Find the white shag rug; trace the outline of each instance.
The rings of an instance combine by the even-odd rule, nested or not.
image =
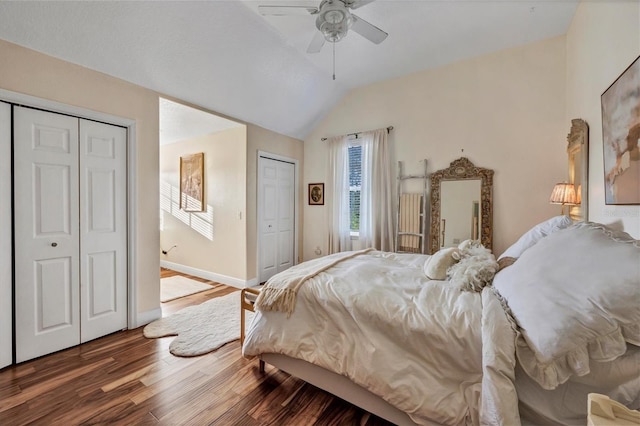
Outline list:
[[[199,356],[214,351],[229,342],[239,339],[240,333],[240,290],[230,294],[212,299],[199,305],[187,307],[167,317],[155,321],[147,325],[143,331],[146,338],[156,338],[168,336],[177,336],[170,345],[169,350],[173,355],[185,357]],[[254,312],[246,311],[245,323],[247,327],[253,318]]]
[[[212,289],[212,286],[186,277],[177,275],[172,277],[162,278],[160,287],[161,291],[160,301],[165,302],[197,293]]]

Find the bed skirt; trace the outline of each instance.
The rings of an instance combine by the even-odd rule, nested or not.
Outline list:
[[[394,407],[387,402],[348,379],[348,378],[302,360],[275,353],[266,353],[258,356],[263,361],[304,381],[328,392],[350,403],[399,426],[417,426],[407,414]]]

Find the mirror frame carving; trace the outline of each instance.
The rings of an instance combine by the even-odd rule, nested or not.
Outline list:
[[[575,221],[588,220],[588,206],[589,148],[589,128],[587,122],[581,119],[572,119],[570,132],[567,136],[567,151],[569,166],[569,183],[575,184],[575,157],[580,156],[581,166],[581,174],[580,178],[581,190],[581,204],[569,207],[569,215]]]
[[[439,170],[430,174],[430,195],[431,203],[430,226],[430,253],[434,255],[440,248],[440,217],[441,195],[441,181],[446,180],[470,180],[481,179],[481,204],[480,208],[481,220],[480,241],[485,248],[492,249],[492,202],[493,178],[494,170],[477,167],[465,156],[451,162],[448,168]]]

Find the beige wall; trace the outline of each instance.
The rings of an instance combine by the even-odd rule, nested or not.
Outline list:
[[[159,255],[160,239],[158,210],[159,206],[159,114],[157,93],[92,70],[76,65],[0,40],[0,88],[128,119],[135,120],[137,134],[136,169],[137,212],[135,237],[139,248],[134,255],[137,274],[134,278],[137,285],[137,312],[150,314],[159,310]],[[256,278],[257,227],[256,222],[256,181],[257,151],[261,150],[298,160],[301,174],[303,162],[303,142],[250,124],[246,124],[246,161],[236,163],[245,173],[244,181],[233,172],[237,183],[232,187],[225,187],[224,191],[241,192],[246,188],[244,202],[235,201],[235,218],[241,210],[244,214],[239,222],[244,222],[245,228],[238,234],[234,249],[246,252],[245,260],[241,267],[237,260],[225,265],[223,269],[214,271],[219,274],[228,273],[231,277],[249,280]],[[300,224],[299,231],[300,248],[304,229]],[[170,254],[169,261],[177,260],[178,252]],[[165,225],[176,226],[169,217]],[[179,244],[179,250],[186,250],[185,244]],[[304,193],[301,180],[300,194]],[[163,245],[172,243],[163,239]],[[204,265],[201,258],[197,264]]]
[[[159,244],[158,219],[158,94],[112,77],[0,40],[0,88],[99,112],[135,120],[137,125],[136,180],[137,200],[136,237],[138,249],[134,256],[137,274],[134,278],[137,284],[137,312],[153,311],[159,307],[159,262],[157,251]]]
[[[559,207],[550,205],[548,200],[554,184],[567,178],[566,135],[570,127],[565,117],[565,37],[558,37],[522,47],[511,49],[353,90],[341,102],[305,140],[305,162],[304,183],[327,181],[327,148],[320,138],[394,125],[390,139],[394,160],[404,161],[405,174],[418,174],[422,171],[419,160],[427,158],[429,173],[447,166],[455,159],[465,155],[478,166],[494,169],[494,250],[498,255],[534,224],[560,213]],[[315,248],[320,245],[323,255],[327,253],[327,214],[329,206],[307,206],[305,195],[304,210],[304,259],[316,257]]]
[[[604,199],[604,177],[601,107],[600,96],[615,80],[640,54],[640,2],[588,2],[582,1],[578,7],[567,34],[567,92],[566,121],[575,118],[583,118],[588,124],[590,129],[589,134],[589,220],[604,223],[621,222],[625,230],[636,238],[640,238],[640,206],[606,206]]]
[[[161,220],[160,245],[165,251],[177,244],[167,255],[160,254],[161,259],[189,267],[243,281],[247,279],[246,254],[246,164],[247,137],[246,126],[239,127],[167,145],[160,147],[160,192]],[[179,208],[179,172],[180,156],[203,152],[205,161],[205,201],[206,211],[201,213],[187,213]]]
[[[247,124],[247,234],[247,275],[249,279],[257,278],[257,172],[257,166],[258,150],[298,160],[300,189],[299,196],[300,204],[303,204],[305,199],[302,195],[305,187],[302,178],[305,148],[302,141],[276,133],[252,124]],[[299,221],[298,228],[299,232],[298,245],[299,249],[298,258],[301,256],[303,233],[302,214],[300,214],[300,206],[296,206],[296,216]]]

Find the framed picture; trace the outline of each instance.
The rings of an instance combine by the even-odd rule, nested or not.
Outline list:
[[[310,183],[308,187],[308,195],[309,205],[324,205],[324,183]]]
[[[190,212],[200,212],[204,211],[204,152],[180,157],[180,208],[185,211]]]
[[[609,205],[640,205],[640,150],[639,146],[640,132],[640,55],[613,83],[601,96],[602,120],[604,159],[605,203]]]

